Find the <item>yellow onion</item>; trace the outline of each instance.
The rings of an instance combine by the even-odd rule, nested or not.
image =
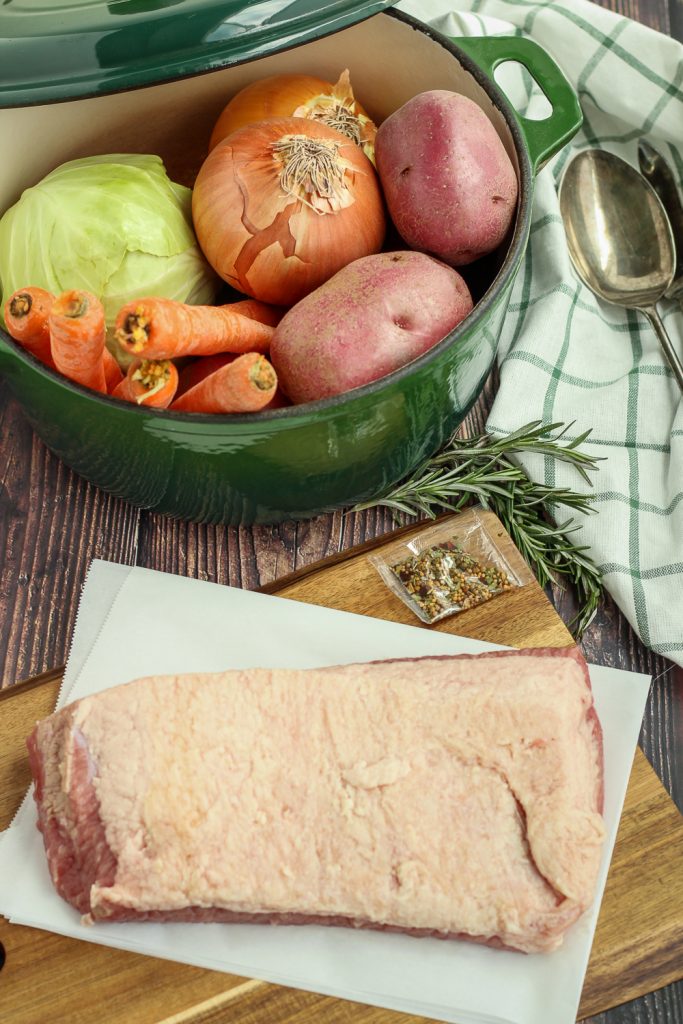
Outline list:
[[[282,74],[255,81],[237,93],[224,109],[216,122],[210,139],[209,151],[234,131],[249,124],[271,118],[297,116],[321,121],[346,135],[362,148],[368,158],[374,163],[374,144],[377,128],[353,94],[348,70],[344,70],[336,85],[314,76],[299,74]]]
[[[231,134],[208,155],[197,176],[193,193],[192,210],[197,239],[209,263],[220,276],[238,290],[259,300],[289,307],[352,261],[380,250],[386,232],[383,201],[376,172],[360,148],[338,132],[317,121],[298,118],[278,118],[251,124]]]

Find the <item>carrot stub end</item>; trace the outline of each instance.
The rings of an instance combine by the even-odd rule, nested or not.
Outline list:
[[[117,339],[133,354],[140,354],[145,349],[149,342],[150,328],[150,318],[146,316],[143,307],[138,307],[133,311],[129,312],[126,316],[121,327],[116,332]]]
[[[4,317],[8,333],[27,351],[52,368],[55,366],[50,347],[49,314],[54,301],[54,296],[44,289],[32,286],[18,290],[12,294],[5,304]]]
[[[158,408],[166,408],[174,398],[178,385],[178,370],[170,360],[138,360],[130,366],[125,377],[112,393],[113,397],[137,404]]]
[[[20,319],[26,316],[30,313],[33,303],[32,296],[27,292],[21,292],[13,295],[8,303],[9,312],[13,318]]]
[[[270,363],[264,358],[257,360],[249,369],[248,374],[250,379],[259,390],[264,391],[273,391],[277,383],[277,378],[274,370]]]

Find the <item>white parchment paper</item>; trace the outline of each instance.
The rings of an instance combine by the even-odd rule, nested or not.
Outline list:
[[[340,928],[148,923],[81,925],[79,914],[57,896],[50,881],[32,800],[27,802],[0,844],[0,912],[12,921],[95,942],[462,1024],[506,1021],[512,1024],[569,1024],[575,1020],[593,934],[650,682],[647,676],[591,666],[596,707],[604,729],[606,842],[596,904],[569,932],[562,948],[552,954],[522,955],[460,942]],[[494,645],[157,572],[93,561],[84,589],[60,704],[146,674],[221,670],[234,667],[310,667],[382,658],[494,650]]]

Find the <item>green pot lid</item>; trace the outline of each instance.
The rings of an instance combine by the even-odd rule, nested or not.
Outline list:
[[[340,30],[392,6],[392,0],[177,0],[2,0],[0,7],[0,107],[23,106],[96,95],[157,83],[262,57]]]

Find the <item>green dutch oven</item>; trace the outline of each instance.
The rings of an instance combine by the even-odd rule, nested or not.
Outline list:
[[[478,302],[468,318],[429,352],[383,379],[334,398],[253,415],[213,416],[154,411],[115,401],[75,385],[38,363],[0,330],[0,371],[36,433],[68,466],[104,490],[149,510],[197,521],[238,525],[302,518],[378,496],[445,444],[475,402],[491,368],[511,289],[528,243],[535,173],[578,131],[582,113],[570,84],[546,52],[532,42],[514,37],[450,39],[380,1],[347,0],[316,10],[314,4],[277,2],[183,3],[176,0],[65,4],[59,18],[26,24],[22,4],[2,8],[0,116],[16,157],[0,169],[0,211],[12,204],[23,190],[66,159],[106,152],[153,152],[163,156],[171,178],[188,180],[188,154],[197,154],[194,170],[202,160],[213,123],[228,98],[250,81],[284,71],[306,72],[333,80],[348,66],[356,93],[378,123],[415,93],[436,88],[460,91],[476,101],[494,124],[517,169],[521,188],[516,221],[504,251],[477,266],[469,282]],[[521,62],[542,89],[553,109],[546,121],[531,121],[518,116],[493,78],[496,67],[506,61]]]

